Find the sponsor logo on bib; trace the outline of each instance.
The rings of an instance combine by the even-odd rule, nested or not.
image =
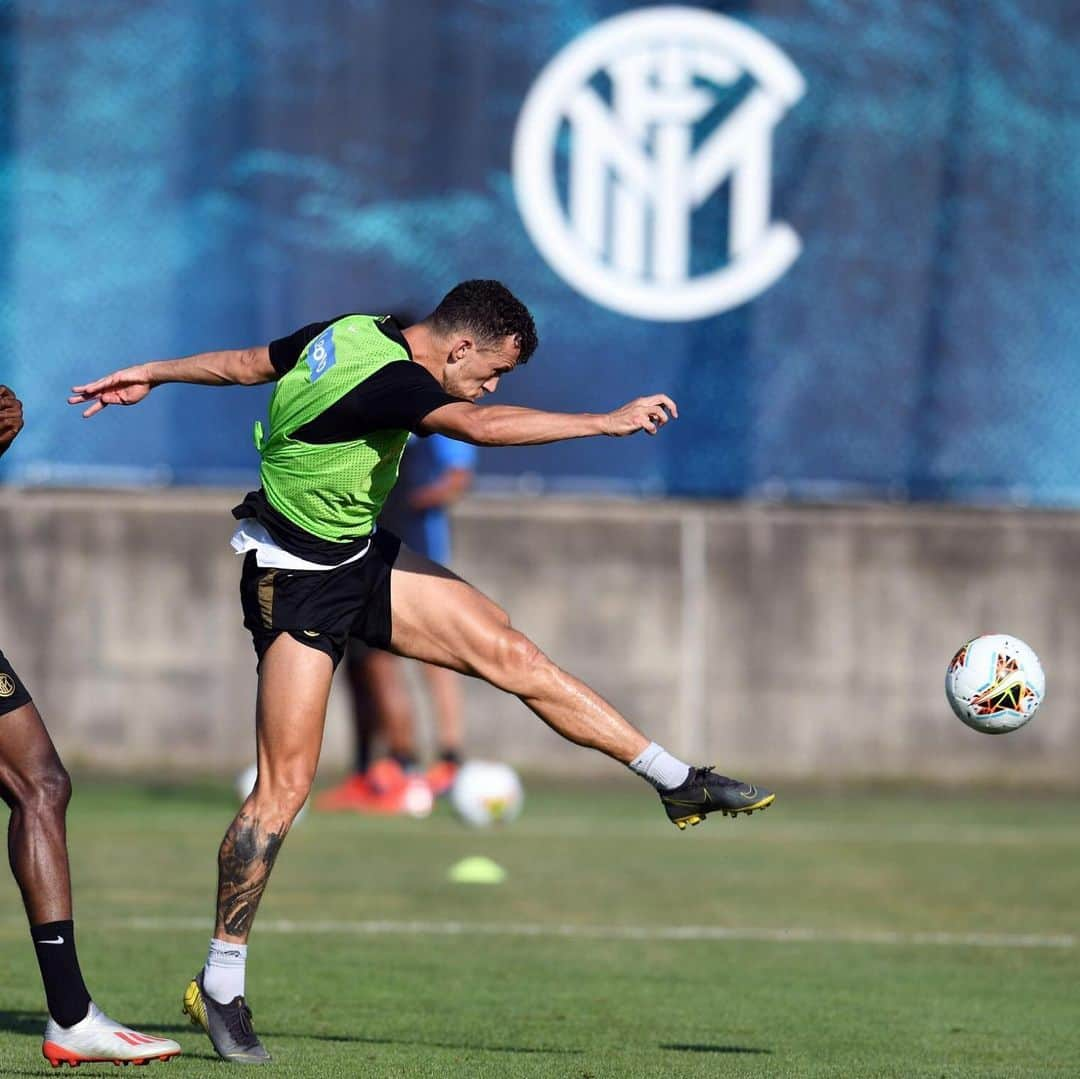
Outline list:
[[[311,383],[315,382],[335,364],[336,358],[333,336],[333,328],[331,327],[322,332],[310,345],[307,352],[306,361],[311,371],[310,379]]]

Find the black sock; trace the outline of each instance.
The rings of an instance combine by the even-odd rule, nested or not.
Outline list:
[[[50,1017],[62,1027],[70,1027],[85,1018],[89,1009],[90,997],[82,976],[75,949],[73,920],[46,923],[30,927],[45,990]]]
[[[369,739],[358,739],[354,759],[354,772],[359,775],[364,775],[369,769],[371,762],[371,745]]]
[[[403,770],[407,772],[415,768],[417,761],[415,755],[408,753],[393,753],[389,755]]]
[[[453,749],[443,749],[439,757],[440,760],[451,764],[458,765],[462,763],[461,753],[457,750]]]

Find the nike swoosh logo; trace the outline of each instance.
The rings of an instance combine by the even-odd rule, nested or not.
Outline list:
[[[64,939],[62,935],[54,940],[41,940],[36,943],[43,944],[60,944],[64,943]]]
[[[700,807],[712,804],[713,800],[708,790],[704,788],[698,800],[677,799],[671,798],[665,799],[669,804],[690,807]],[[744,784],[738,791],[739,796],[748,799],[754,799],[758,797],[759,793],[756,787],[751,784]]]

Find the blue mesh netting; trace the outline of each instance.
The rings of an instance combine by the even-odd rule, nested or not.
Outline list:
[[[683,416],[659,438],[484,452],[480,469],[491,479],[533,472],[552,487],[595,486],[726,496],[948,498],[1080,503],[1075,432],[1080,386],[1074,358],[1080,341],[1080,81],[1075,76],[1080,10],[1066,3],[785,0],[704,5],[736,18],[782,48],[806,79],[807,93],[775,129],[772,214],[798,231],[804,250],[785,277],[750,303],[704,320],[662,324],[620,315],[585,298],[549,267],[528,238],[515,202],[510,172],[511,141],[523,97],[553,55],[597,21],[635,6],[582,0],[410,5],[352,2],[102,0],[92,4],[11,1],[3,7],[0,314],[7,338],[0,373],[26,400],[28,427],[4,467],[21,481],[245,482],[255,474],[249,422],[264,409],[265,390],[168,388],[122,416],[117,409],[84,426],[62,401],[69,384],[132,361],[267,340],[309,321],[349,310],[423,311],[461,277],[501,276],[532,306],[541,330],[541,353],[499,393],[509,402],[595,412],[649,389],[670,390]],[[693,257],[706,263],[727,241],[723,189],[696,222]]]

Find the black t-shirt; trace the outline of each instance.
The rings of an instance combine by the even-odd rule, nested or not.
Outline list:
[[[420,424],[428,414],[438,408],[462,400],[448,394],[425,368],[414,362],[393,362],[385,365],[351,390],[317,417],[294,432],[292,438],[311,444],[329,444],[350,441],[377,430],[408,430],[423,436]],[[271,506],[261,489],[250,493],[232,512],[237,519],[255,517],[285,550],[316,563],[330,565],[339,563],[359,552],[367,541],[367,537],[342,536],[340,542],[331,542],[315,536],[288,520]],[[310,324],[288,336],[271,342],[269,346],[270,360],[279,378],[292,370],[311,341],[339,319]],[[407,342],[396,323],[388,317],[377,324],[382,332],[411,355]]]

